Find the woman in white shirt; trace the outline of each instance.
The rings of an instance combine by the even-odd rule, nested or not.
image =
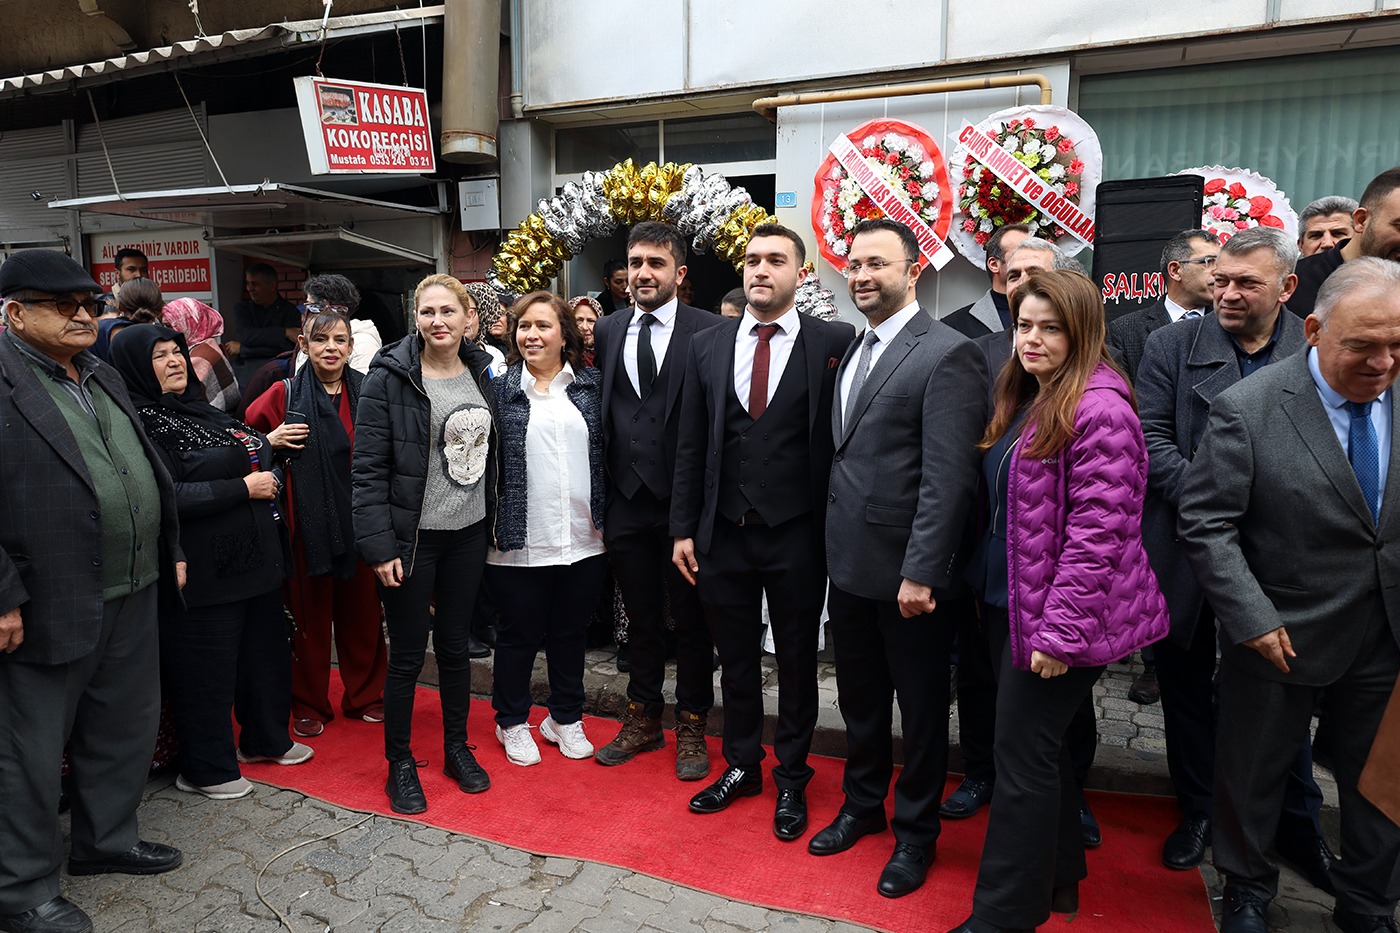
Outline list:
[[[600,374],[581,365],[582,346],[577,326],[565,301],[544,291],[522,296],[510,313],[516,322],[515,343],[505,372],[494,380],[500,438],[500,479],[494,544],[487,557],[489,585],[501,611],[495,652],[493,705],[496,710],[497,733],[509,761],[520,766],[539,763],[541,755],[529,729],[530,683],[535,656],[541,645],[546,649],[550,687],[549,716],[540,724],[540,734],[570,759],[589,759],[594,753],[581,725],[587,624],[607,568],[602,535],[604,496]]]

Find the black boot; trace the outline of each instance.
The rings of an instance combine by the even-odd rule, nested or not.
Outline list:
[[[384,789],[391,801],[391,809],[398,813],[415,814],[425,812],[427,808],[426,798],[417,774],[417,763],[411,758],[390,762],[388,779]]]

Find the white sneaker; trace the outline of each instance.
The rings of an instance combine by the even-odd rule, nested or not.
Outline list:
[[[576,760],[591,758],[594,753],[594,747],[586,737],[581,721],[566,725],[560,725],[550,717],[546,718],[539,728],[543,738],[552,744],[557,745],[564,757]]]
[[[178,775],[175,784],[178,790],[188,793],[196,793],[215,800],[226,800],[237,799],[250,795],[253,791],[253,785],[245,779],[240,777],[228,782],[209,786],[200,786],[194,785],[186,780],[182,775]]]
[[[270,762],[282,765],[296,765],[304,763],[312,759],[314,752],[313,748],[303,743],[293,742],[290,748],[280,756],[247,755],[240,750],[236,753],[239,763],[251,763]]]
[[[522,723],[503,730],[498,724],[496,728],[496,736],[505,748],[507,760],[511,763],[522,766],[530,766],[540,763],[541,757],[537,746],[530,734],[528,723]]]

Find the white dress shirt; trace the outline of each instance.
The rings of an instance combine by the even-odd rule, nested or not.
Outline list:
[[[668,346],[674,330],[679,300],[673,297],[668,303],[651,312],[657,320],[650,327],[650,341],[656,363],[656,377],[660,377],[666,362]],[[638,371],[637,355],[638,339],[641,328],[641,315],[646,312],[634,306],[633,315],[626,332],[623,349],[623,361],[625,369],[634,391],[641,395]]]
[[[1308,352],[1308,365],[1319,395],[1344,454],[1350,459],[1350,432],[1351,416],[1347,406],[1347,400],[1330,385],[1321,373],[1316,348],[1309,347]],[[1379,459],[1379,502],[1384,502],[1391,448],[1392,412],[1391,394],[1394,389],[1388,389],[1370,407],[1369,418],[1377,436]]]
[[[527,501],[525,547],[507,551],[489,550],[487,560],[488,564],[517,567],[568,565],[605,552],[601,531],[593,526],[590,508],[591,487],[588,431],[583,417],[564,391],[574,380],[574,372],[567,362],[545,391],[541,392],[527,366],[522,369],[521,386],[531,406],[525,444]]]
[[[1188,309],[1178,304],[1169,297],[1163,296],[1163,304],[1169,316],[1170,322],[1175,323],[1181,320],[1189,313],[1195,311],[1198,316],[1202,316],[1205,309]]]
[[[755,328],[765,323],[778,324],[778,329],[770,339],[770,359],[766,402],[771,402],[780,382],[801,325],[800,314],[794,306],[773,322],[760,322],[746,306],[736,337],[734,369],[734,388],[742,406],[748,410],[754,358],[759,342]]]
[[[874,328],[878,339],[871,349],[870,367],[866,374],[867,378],[884,351],[895,337],[921,309],[916,299]],[[847,411],[849,393],[854,380],[860,357],[860,343],[864,338],[863,332],[857,341],[857,348],[841,378],[839,397],[839,410],[843,413]]]

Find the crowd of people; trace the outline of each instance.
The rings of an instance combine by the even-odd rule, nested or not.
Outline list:
[[[180,866],[177,849],[140,839],[136,817],[164,698],[179,747],[177,788],[219,800],[252,794],[240,763],[303,764],[336,716],[383,724],[388,806],[409,815],[430,807],[417,771],[431,760],[467,794],[492,786],[467,725],[479,639],[493,640],[495,736],[509,765],[540,763],[537,733],[565,757],[616,767],[674,742],[675,778],[700,784],[688,810],[710,816],[764,792],[762,650],[765,623],[779,664],[772,833],[787,843],[807,835],[820,628],[828,614],[847,749],[839,814],[806,843],[822,859],[892,829],[877,891],[894,899],[919,889],[936,858],[941,822],[991,809],[970,916],[951,933],[1018,933],[1078,907],[1086,849],[1101,838],[1082,793],[1096,743],[1091,692],[1107,665],[1150,647],[1182,821],[1161,849],[1166,869],[1194,869],[1210,844],[1224,883],[1224,933],[1265,933],[1280,855],[1335,898],[1333,920],[1344,933],[1396,931],[1400,830],[1358,792],[1358,779],[1400,668],[1400,607],[1393,606],[1400,513],[1385,495],[1399,431],[1392,385],[1400,369],[1400,167],[1375,178],[1356,204],[1326,198],[1304,212],[1301,246],[1271,227],[1243,231],[1222,244],[1204,230],[1182,231],[1162,252],[1163,300],[1107,323],[1101,293],[1075,260],[1021,226],[1002,227],[987,245],[988,293],[939,321],[915,296],[924,269],[916,236],[899,222],[871,218],[854,227],[845,277],[864,330],[798,313],[794,296],[807,274],[803,238],[775,222],[751,231],[738,289],[713,314],[682,301],[688,247],[675,227],[639,222],[599,298],[535,292],[505,303],[491,288],[435,273],[416,285],[408,335],[386,343],[356,312],[361,296],[342,275],[313,275],[299,310],[253,265],[234,341],[222,342],[219,313],[189,298],[169,304],[137,273],[120,286],[111,318],[86,270],[55,251],[18,251],[0,267],[0,649],[0,931],[89,931],[86,912],[60,895],[60,768],[69,759],[70,874],[155,874]],[[627,618],[626,710],[614,735],[585,734],[583,677],[590,619],[614,591]],[[439,675],[443,755],[414,751],[414,702],[431,635]],[[1342,859],[1321,832],[1313,752],[1338,779]],[[949,667],[955,656],[966,778],[947,800]],[[547,715],[532,726],[530,673],[541,648],[548,663]],[[717,663],[724,710],[718,774],[706,744]],[[673,734],[663,731],[668,656],[675,657]],[[904,765],[894,785],[894,706],[899,705]],[[336,709],[329,697],[332,644],[345,690]]]

